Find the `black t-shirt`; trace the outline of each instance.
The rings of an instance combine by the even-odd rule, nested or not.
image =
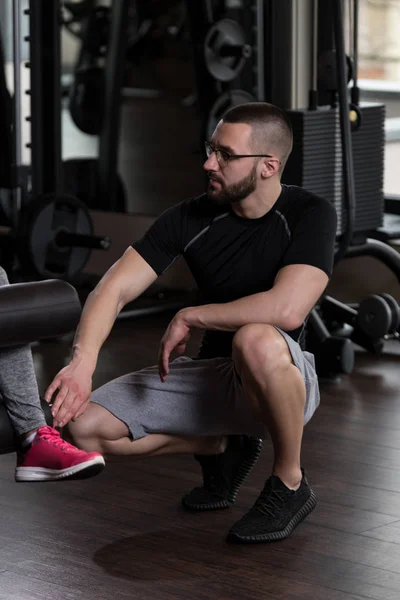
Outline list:
[[[199,288],[199,304],[222,303],[271,289],[279,269],[292,264],[307,264],[322,269],[329,277],[332,273],[336,227],[336,214],[334,206],[330,202],[296,186],[282,185],[282,192],[271,210],[259,219],[242,218],[235,214],[230,206],[219,206],[205,194],[181,202],[162,213],[143,237],[132,245],[158,275],[162,274],[181,254],[185,259]],[[199,357],[230,356],[233,332],[205,331]],[[303,328],[299,328],[288,333],[297,341]]]

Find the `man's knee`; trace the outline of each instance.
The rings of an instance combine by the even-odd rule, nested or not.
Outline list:
[[[286,342],[284,338],[273,326],[265,324],[249,324],[240,328],[236,333],[233,339],[233,352],[232,356],[236,367],[240,370],[241,366],[245,365],[253,369],[259,369],[264,372],[270,370],[275,371],[278,367],[285,368],[292,363],[291,355]]]
[[[99,433],[96,427],[95,422],[87,410],[84,414],[79,417],[76,421],[70,421],[66,428],[66,436],[69,441],[79,448],[88,452],[93,451],[99,451],[100,439]]]
[[[88,407],[82,415],[75,421],[71,421],[68,426],[67,435],[76,446],[86,451],[94,451],[105,452],[107,445],[107,441],[120,439],[129,435],[129,431],[126,425],[114,416],[106,409],[99,405],[94,403],[89,403]]]

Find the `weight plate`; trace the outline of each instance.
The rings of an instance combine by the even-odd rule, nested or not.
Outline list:
[[[64,247],[57,245],[56,240],[57,232],[65,232],[88,235],[93,235],[93,225],[87,207],[75,197],[66,195],[56,196],[50,194],[31,201],[21,217],[21,225],[18,234],[18,244],[20,260],[23,265],[34,270],[37,275],[44,278],[62,278],[71,279],[79,273],[85,265],[91,253],[91,249],[82,247]]]
[[[318,83],[318,89],[321,91],[325,91],[334,92],[338,90],[337,65],[337,61],[336,52],[333,50],[328,50],[321,54],[318,59],[317,71]],[[353,69],[351,60],[346,54],[346,79],[348,83],[351,81]]]
[[[238,23],[230,19],[221,19],[212,25],[206,35],[204,42],[204,57],[206,66],[211,75],[217,80],[227,82],[232,80],[239,74],[243,67],[247,58],[251,55],[251,47],[246,43],[244,31]],[[230,47],[233,55],[229,55]]]
[[[90,66],[83,66],[77,69],[74,74],[74,80],[70,89],[69,100],[69,109],[72,120],[78,129],[89,135],[99,135],[101,132],[104,114],[105,82],[105,78],[104,69],[99,66],[92,65]]]
[[[218,123],[221,119],[226,111],[233,107],[250,102],[256,102],[255,98],[248,93],[242,90],[231,90],[219,96],[210,111],[206,124],[205,130],[206,139],[210,139]]]
[[[356,320],[356,326],[360,329],[369,337],[373,339],[381,338],[388,333],[391,327],[392,319],[392,314],[389,306],[385,299],[384,299],[378,295],[372,295],[361,302],[358,309],[358,314]]]
[[[391,326],[389,330],[390,335],[398,331],[400,323],[400,308],[396,300],[390,295],[386,293],[382,293],[378,295],[385,300],[389,306],[392,315],[392,319]]]

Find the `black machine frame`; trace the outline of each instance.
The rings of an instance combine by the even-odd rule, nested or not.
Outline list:
[[[59,0],[31,0],[28,11],[29,17],[30,40],[31,98],[32,113],[36,116],[31,122],[31,138],[32,160],[31,174],[33,195],[48,193],[60,194],[64,191],[61,149],[61,108],[62,96],[60,72],[61,58],[60,40],[61,18],[61,6]],[[105,85],[104,111],[107,117],[104,121],[99,140],[97,203],[98,210],[116,210],[117,170],[120,122],[120,93],[124,71],[124,59],[127,42],[127,27],[129,0],[120,0],[111,4],[111,25],[104,71]]]
[[[5,170],[10,172],[8,194],[1,196],[3,212],[9,229],[0,233],[2,261],[12,280],[21,277],[65,277],[73,280],[86,263],[93,249],[107,250],[111,242],[109,238],[95,235],[87,206],[76,197],[63,193],[61,145],[60,19],[60,5],[58,1],[45,2],[41,0],[29,3],[23,14],[20,0],[14,0],[12,5],[14,86],[13,99],[9,94],[5,80],[2,75],[2,97],[9,99],[12,107],[5,128],[11,140],[11,150]],[[31,113],[26,119],[31,124],[31,140],[25,145],[31,149],[31,164],[28,168],[22,165],[22,143],[21,102],[23,93],[29,96]],[[23,66],[31,71],[29,89],[22,90],[21,65],[21,32],[24,28],[29,32],[23,39],[29,44],[29,60]],[[1,66],[4,75],[4,65]]]

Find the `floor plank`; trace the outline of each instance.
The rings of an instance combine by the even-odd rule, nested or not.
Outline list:
[[[396,385],[398,355],[377,358],[360,351],[353,374],[337,384],[322,384],[321,406],[305,430],[303,446],[303,462],[319,501],[317,508],[289,539],[277,544],[236,547],[225,542],[226,532],[255,500],[270,470],[272,458],[271,445],[267,440],[261,457],[232,509],[209,514],[187,514],[180,506],[180,497],[200,480],[199,468],[191,456],[165,456],[132,460],[109,458],[104,473],[89,480],[51,484],[16,484],[13,479],[15,457],[10,454],[0,457],[0,600],[43,600],[65,598],[92,600],[139,598],[186,600],[262,598],[269,600],[397,600],[400,587],[400,415]],[[169,320],[169,315],[159,315],[116,325],[100,356],[94,383],[96,388],[109,378],[154,362],[160,338]],[[35,365],[41,391],[45,388],[55,370],[64,364],[69,354],[69,342],[50,341],[34,348]],[[190,353],[195,352],[199,339],[193,341]]]

